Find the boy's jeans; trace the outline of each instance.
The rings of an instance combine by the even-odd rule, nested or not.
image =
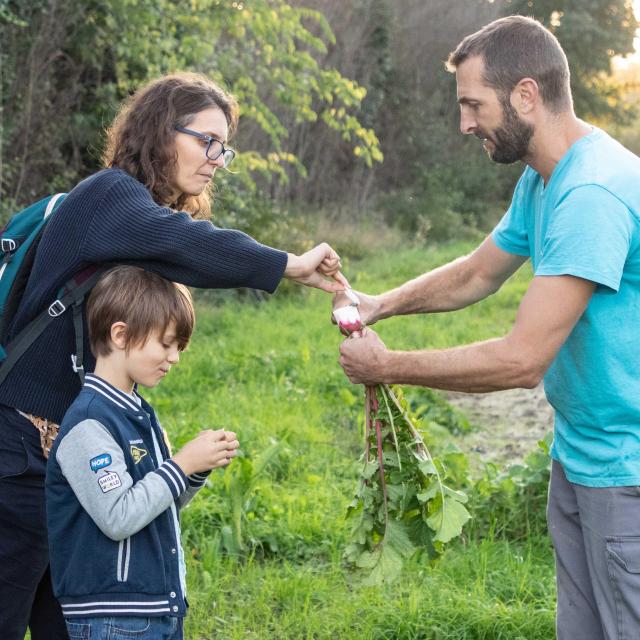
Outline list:
[[[121,617],[73,618],[66,619],[70,640],[183,640],[183,618],[169,616],[159,617]]]
[[[640,486],[629,486],[594,488],[568,482],[561,464],[553,460],[547,517],[550,534],[555,548],[558,596],[557,613],[557,640],[632,640],[640,638]]]

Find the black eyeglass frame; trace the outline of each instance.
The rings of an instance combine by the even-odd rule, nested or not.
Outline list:
[[[224,168],[228,167],[236,156],[236,152],[233,148],[225,146],[223,142],[218,139],[200,132],[183,127],[176,126],[175,130],[182,133],[193,136],[208,143],[205,152],[207,158],[213,161],[217,160],[222,155],[225,161]],[[219,143],[221,148],[219,153],[212,157],[209,154],[211,147],[214,142]],[[231,153],[231,158],[227,161],[227,154]]]

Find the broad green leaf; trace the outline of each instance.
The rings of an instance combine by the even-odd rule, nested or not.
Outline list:
[[[373,530],[374,522],[373,518],[368,514],[363,514],[359,522],[352,531],[352,539],[357,543],[361,545],[365,544],[372,530]]]
[[[467,510],[461,503],[454,499],[447,496],[436,511],[427,519],[427,523],[436,533],[434,540],[445,543],[460,535],[463,526],[471,517]]]
[[[356,564],[358,559],[362,553],[362,546],[355,543],[350,543],[345,549],[343,556],[346,561],[351,563]]]
[[[436,467],[431,459],[427,460],[421,460],[419,463],[419,468],[421,472],[425,475],[436,475]]]
[[[425,490],[417,494],[416,496],[421,503],[425,503],[438,495],[440,490],[440,486],[436,478],[430,480]]]
[[[355,565],[370,572],[367,577],[363,580],[363,584],[367,586],[380,586],[386,582],[390,582],[396,579],[401,572],[403,563],[401,555],[390,545],[384,544],[372,552],[364,552]]]
[[[378,462],[368,462],[364,467],[363,471],[362,471],[361,475],[364,479],[369,480],[375,476],[378,472]]]
[[[404,496],[405,490],[403,485],[392,485],[387,485],[387,492],[389,501],[398,502]]]
[[[443,491],[445,495],[450,497],[459,502],[465,504],[468,500],[468,496],[463,492],[454,490],[447,486],[443,484]]]
[[[392,546],[397,553],[404,558],[408,558],[415,553],[416,549],[409,537],[406,525],[402,521],[396,520],[390,520],[387,525],[384,541],[384,546]]]
[[[433,543],[434,533],[421,516],[419,513],[417,516],[410,519],[406,524],[408,534],[413,544],[419,549],[425,550],[429,558],[433,559],[438,555]]]

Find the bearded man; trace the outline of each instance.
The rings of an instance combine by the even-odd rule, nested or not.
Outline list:
[[[448,69],[456,75],[461,132],[479,137],[491,159],[502,164],[522,161],[527,165],[516,187],[510,207],[490,236],[473,252],[376,297],[360,294],[360,313],[366,325],[394,315],[451,311],[466,307],[494,293],[528,258],[535,274],[521,302],[514,325],[506,336],[456,348],[402,352],[389,350],[369,327],[342,342],[340,362],[352,383],[400,383],[467,392],[484,392],[519,387],[533,388],[544,378],[546,394],[555,411],[555,428],[547,519],[556,554],[557,593],[557,635],[560,640],[606,640],[640,637],[640,338],[640,159],[602,131],[578,119],[573,110],[566,56],[553,34],[533,19],[512,15],[493,22],[463,40],[448,58]]]

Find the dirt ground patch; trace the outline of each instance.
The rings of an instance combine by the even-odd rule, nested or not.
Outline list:
[[[553,426],[553,411],[546,399],[542,385],[532,389],[514,389],[484,394],[471,394],[452,392],[447,392],[446,397],[450,404],[464,412],[476,429],[471,433],[460,437],[457,442],[459,447],[468,454],[481,456],[484,461],[490,461],[502,464],[521,462],[525,456],[536,448],[538,442]]]

